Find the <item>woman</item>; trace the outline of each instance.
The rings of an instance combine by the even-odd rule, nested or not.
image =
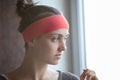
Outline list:
[[[52,7],[41,5],[37,6],[33,4],[27,4],[22,0],[18,0],[17,3],[17,13],[20,17],[21,19],[20,23],[19,30],[23,36],[25,42],[26,54],[24,59],[23,62],[20,67],[13,71],[7,74],[6,75],[2,74],[0,80],[79,80],[79,77],[69,72],[65,72],[49,70],[48,67],[49,64],[56,65],[60,59],[62,54],[66,49],[66,45],[65,44],[67,39],[69,35],[69,25],[67,21],[64,17],[59,11]],[[98,80],[93,70],[85,69],[80,77],[81,80],[85,80],[86,77],[87,79],[88,80]]]

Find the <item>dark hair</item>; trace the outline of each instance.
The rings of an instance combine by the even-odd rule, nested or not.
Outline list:
[[[61,14],[58,10],[52,7],[44,5],[36,5],[32,2],[33,3],[28,3],[23,0],[18,0],[16,5],[17,9],[16,10],[17,14],[21,17],[21,20],[20,25],[18,30],[21,32],[23,32],[26,27],[33,22],[39,19],[41,19],[52,15]]]
[[[19,15],[21,19],[20,24],[18,29],[20,33],[21,32],[22,33],[27,27],[28,25],[37,20],[40,19],[47,17],[52,15],[61,14],[58,10],[52,7],[44,5],[36,5],[32,2],[30,2],[30,3],[24,0],[17,0],[16,8],[17,6],[16,11],[18,15],[18,17]],[[27,50],[28,46],[27,43],[25,43],[25,47]]]

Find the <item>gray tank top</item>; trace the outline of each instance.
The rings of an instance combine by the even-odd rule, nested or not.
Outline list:
[[[71,72],[67,72],[57,71],[59,72],[59,76],[58,80],[80,80],[79,77],[74,74],[70,73]],[[1,74],[0,76],[0,80],[9,80],[6,75],[5,77],[5,74]]]

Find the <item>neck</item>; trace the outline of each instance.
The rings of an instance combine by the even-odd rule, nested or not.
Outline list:
[[[36,61],[30,57],[29,56],[25,56],[24,60],[21,66],[17,69],[11,73],[9,74],[11,74],[10,77],[11,78],[14,80],[15,78],[14,77],[16,76],[16,80],[24,80],[22,79],[31,80],[42,80],[48,72],[48,68],[47,70],[48,66],[48,64],[43,64],[43,63],[39,61],[39,64],[38,61]]]
[[[39,65],[41,64],[38,65],[34,63],[30,62],[31,63],[25,63],[28,65],[22,65],[19,69],[18,71],[21,73],[22,73],[21,76],[30,78],[30,77],[34,79],[32,80],[37,80],[44,77],[44,76],[48,70],[47,66],[48,67],[47,63],[45,66],[45,64],[43,65],[44,64]]]

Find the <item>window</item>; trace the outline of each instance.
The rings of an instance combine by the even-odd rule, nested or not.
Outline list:
[[[86,51],[87,67],[95,70],[96,71],[99,78],[99,80],[120,80],[119,74],[120,70],[120,64],[119,66],[120,57],[119,59],[120,51],[120,18],[120,14],[119,7],[120,9],[119,0],[84,0],[85,19],[85,20],[86,44]]]
[[[71,0],[71,28],[72,42],[72,52],[73,56],[72,54],[73,62],[73,73],[74,73],[79,76],[83,71],[84,68],[86,68],[86,58],[85,43],[85,36],[84,32],[85,34],[84,27],[85,29],[84,24],[84,11],[83,0]]]

